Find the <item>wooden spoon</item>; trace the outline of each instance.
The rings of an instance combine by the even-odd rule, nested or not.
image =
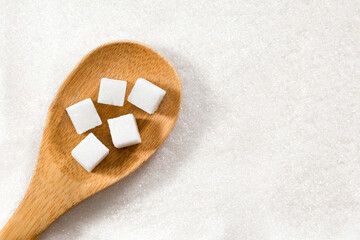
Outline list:
[[[36,239],[49,225],[70,208],[85,199],[117,182],[135,170],[151,156],[164,141],[174,126],[180,110],[181,94],[181,83],[175,70],[166,60],[153,50],[140,44],[131,42],[116,42],[101,46],[84,57],[63,83],[49,109],[35,172],[27,192],[20,205],[0,233],[0,239]],[[98,104],[97,99],[100,81],[102,77],[125,80],[128,82],[126,93],[126,100],[137,78],[145,78],[167,91],[166,95],[155,114],[150,115],[126,101],[123,107]],[[90,173],[83,169],[71,156],[71,150],[90,132],[94,133],[96,137],[110,149],[109,155]],[[142,140],[141,144],[121,149],[115,148],[112,143],[108,127],[107,120],[128,113],[133,113],[136,118]],[[102,125],[81,135],[77,134],[64,108],[89,97],[92,99],[102,120]]]

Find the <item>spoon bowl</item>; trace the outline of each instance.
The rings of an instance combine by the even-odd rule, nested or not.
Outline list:
[[[49,225],[70,208],[85,199],[117,182],[135,170],[151,156],[165,140],[174,126],[180,110],[181,94],[181,84],[175,69],[161,56],[153,50],[141,44],[132,42],[116,42],[101,46],[85,56],[64,82],[58,91],[49,109],[35,171],[28,190],[22,202],[8,222],[0,232],[0,239],[36,239]],[[126,100],[137,78],[145,78],[165,90],[166,94],[155,114],[148,114],[125,100],[123,107],[119,107],[97,103],[97,99],[100,81],[104,77],[127,81]],[[110,153],[92,172],[88,172],[79,165],[71,155],[71,150],[91,132],[110,149]],[[115,148],[111,140],[107,119],[117,117],[131,112],[136,118],[142,141],[140,144],[120,149]],[[77,134],[65,109],[71,105],[85,99],[92,98],[103,124],[80,135]]]

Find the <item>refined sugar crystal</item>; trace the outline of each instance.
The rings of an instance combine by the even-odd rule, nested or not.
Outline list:
[[[99,91],[98,99],[98,103],[99,103],[118,106],[123,106],[124,102],[125,95],[127,82],[126,81],[110,79],[106,78],[102,78],[101,81]]]
[[[164,90],[143,78],[138,78],[127,100],[134,105],[141,109],[150,114],[152,114],[155,112],[163,98],[166,92]]]
[[[99,140],[96,137],[93,133],[91,133],[86,137],[73,149],[71,153],[72,155],[83,168],[90,172],[108,155],[109,151],[109,149]]]
[[[67,108],[66,109],[67,112],[74,126],[77,133],[81,134],[86,131],[102,124],[102,122],[91,99],[89,98],[88,98],[73,105]]]
[[[128,115],[123,115],[119,117],[111,119],[108,119],[108,122],[111,136],[114,146],[118,148],[126,147],[132,145],[136,144],[141,143],[141,140],[136,121],[135,117],[131,114],[126,114]]]

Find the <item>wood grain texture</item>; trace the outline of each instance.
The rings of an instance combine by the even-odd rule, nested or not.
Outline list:
[[[116,42],[101,46],[84,57],[63,83],[49,109],[35,172],[23,201],[0,233],[0,239],[36,239],[49,225],[70,208],[87,198],[122,179],[136,169],[153,154],[164,141],[174,126],[180,110],[181,94],[181,83],[175,70],[164,58],[149,48],[137,43],[129,42]],[[124,108],[96,103],[101,77],[124,80],[128,82],[126,93],[127,98],[137,78],[145,78],[162,88],[167,92],[157,111],[151,115],[144,112],[125,100]],[[83,169],[71,156],[71,150],[92,131],[110,150],[109,155],[90,173]],[[112,143],[107,120],[128,113],[133,113],[136,118],[142,140],[141,144],[121,149],[115,148]],[[102,120],[103,124],[78,136],[64,108],[89,97],[92,99]]]

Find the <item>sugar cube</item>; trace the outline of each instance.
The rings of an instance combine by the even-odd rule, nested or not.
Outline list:
[[[119,117],[111,119],[108,119],[108,122],[111,136],[114,146],[118,148],[121,148],[136,144],[141,143],[141,138],[138,129],[135,117],[131,114],[126,114],[128,115],[123,115]]]
[[[66,109],[67,112],[74,126],[77,133],[81,134],[86,131],[102,124],[102,122],[91,99],[89,98],[88,98],[73,105],[67,108]]]
[[[106,78],[102,78],[101,81],[99,91],[98,99],[98,103],[99,103],[118,106],[123,106],[124,102],[125,95],[127,82],[125,81]]]
[[[71,153],[72,155],[83,168],[90,172],[108,155],[109,151],[109,149],[92,133],[91,133],[86,137],[73,149]]]
[[[163,98],[166,92],[166,91],[157,86],[143,78],[138,78],[127,100],[134,105],[141,109],[150,114],[152,114],[155,112]]]

